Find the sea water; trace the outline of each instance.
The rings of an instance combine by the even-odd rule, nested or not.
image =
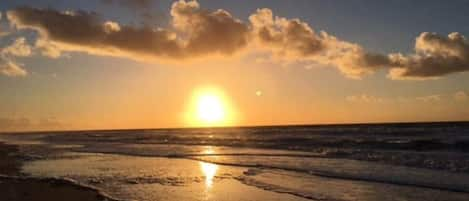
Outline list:
[[[24,141],[22,152],[34,156],[32,161],[24,164],[23,172],[36,177],[55,177],[72,179],[80,183],[97,187],[113,197],[128,200],[423,200],[469,200],[469,123],[421,123],[415,124],[330,125],[326,126],[295,126],[226,128],[85,131],[28,133],[0,136],[3,141],[20,144]]]

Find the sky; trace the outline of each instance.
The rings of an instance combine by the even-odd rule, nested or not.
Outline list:
[[[417,1],[401,0],[385,1],[363,0],[299,0],[295,1],[263,0],[245,2],[235,1],[92,0],[76,1],[48,0],[3,0],[0,7],[0,131],[93,129],[158,128],[204,126],[230,126],[308,124],[433,121],[469,121],[469,42],[465,36],[469,35],[469,1]],[[220,120],[210,122],[215,116]]]

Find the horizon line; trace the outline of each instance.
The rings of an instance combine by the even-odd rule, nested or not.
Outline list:
[[[156,128],[158,127],[150,128],[123,128],[113,129],[109,128],[87,129],[75,129],[53,130],[45,130],[5,131],[0,131],[0,135],[5,134],[38,133],[51,132],[55,133],[68,132],[81,132],[104,131],[120,131],[143,130],[165,130],[188,129],[216,129],[239,128],[253,128],[258,127],[262,128],[275,127],[309,127],[332,126],[339,126],[374,125],[381,125],[379,124],[388,125],[425,124],[436,124],[459,123],[469,123],[469,120],[459,120],[453,121],[451,120],[447,121],[443,120],[441,121],[400,121],[378,122],[365,122],[343,123],[329,123],[295,124],[296,123],[288,124],[265,124],[253,125],[231,126],[226,126],[196,127],[164,127]]]

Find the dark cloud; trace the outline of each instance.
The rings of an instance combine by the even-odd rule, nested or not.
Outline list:
[[[139,28],[128,26],[120,26],[116,23],[110,22],[102,22],[96,14],[78,11],[80,12],[67,13],[49,9],[39,9],[26,7],[22,7],[8,12],[8,16],[11,22],[20,28],[31,28],[39,31],[44,40],[50,41],[54,45],[63,50],[70,50],[85,51],[96,54],[112,55],[127,54],[161,56],[177,57],[182,55],[181,49],[176,39],[170,36],[173,34],[166,30],[156,30],[149,27],[143,27]]]
[[[136,59],[161,58],[179,59],[214,53],[229,54],[244,46],[247,39],[247,27],[238,20],[232,17],[228,12],[221,10],[210,12],[199,8],[196,2],[187,3],[182,1],[174,4],[171,12],[173,17],[172,21],[174,28],[133,27],[119,24],[115,22],[103,21],[95,14],[81,11],[73,12],[62,12],[50,9],[41,9],[26,7],[22,7],[8,12],[8,17],[13,24],[20,29],[27,28],[37,30],[40,34],[41,39],[47,41],[56,48],[66,51],[84,51],[92,54],[124,56]]]

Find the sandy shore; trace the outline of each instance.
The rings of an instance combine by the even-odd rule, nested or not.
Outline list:
[[[7,145],[0,142],[0,186],[1,192],[0,201],[61,201],[65,200],[70,201],[94,201],[113,200],[108,198],[94,189],[87,187],[74,184],[72,181],[55,179],[39,179],[20,176],[20,171],[22,160],[20,156],[19,157],[18,147],[14,145]]]

